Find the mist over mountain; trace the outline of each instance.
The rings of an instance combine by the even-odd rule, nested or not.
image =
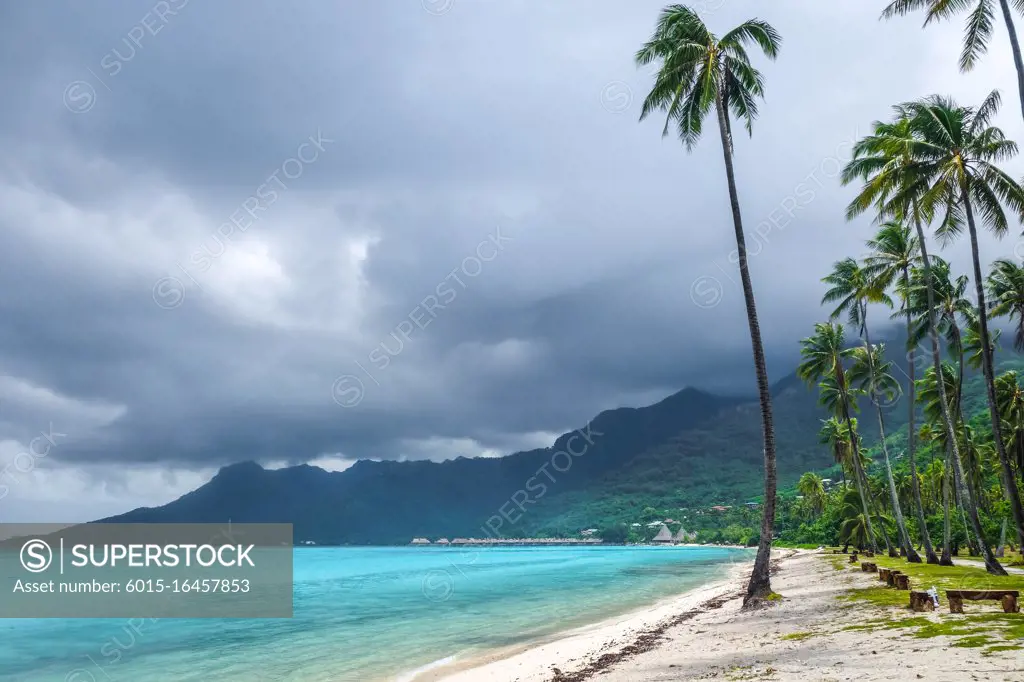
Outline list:
[[[551,446],[494,458],[458,458],[445,461],[360,461],[344,471],[332,472],[306,465],[270,470],[250,461],[223,467],[209,483],[162,507],[138,509],[103,521],[116,522],[293,522],[296,540],[328,544],[407,544],[412,537],[472,537],[575,533],[586,527],[632,521],[647,507],[668,508],[742,503],[762,495],[763,459],[759,405],[754,397],[723,396],[689,387],[647,407],[605,410],[586,424],[557,438]],[[833,464],[829,451],[817,439],[823,413],[815,394],[791,373],[772,386],[780,488],[792,484],[803,471],[825,469]],[[863,419],[861,429],[869,442],[878,438],[874,420]],[[906,420],[895,410],[891,416],[894,428]]]

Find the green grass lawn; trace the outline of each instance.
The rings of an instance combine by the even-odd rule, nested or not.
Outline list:
[[[802,549],[816,549],[820,546],[820,543],[800,543],[780,541],[777,540],[772,543],[773,548]]]
[[[880,616],[847,627],[856,630],[905,629],[916,637],[950,636],[956,638],[952,646],[971,647],[985,647],[986,655],[998,651],[1024,649],[1024,613],[1008,614],[1002,612],[999,601],[964,602],[965,614],[950,614],[945,592],[950,589],[1017,589],[1024,595],[1024,575],[992,576],[981,568],[962,566],[949,567],[923,564],[911,564],[902,559],[877,555],[869,560],[881,567],[896,569],[909,576],[911,589],[927,590],[934,586],[938,590],[940,605],[934,613],[915,613],[909,609],[909,592],[885,586],[880,580],[876,586],[852,589],[841,598],[854,603],[866,604],[878,609]],[[848,556],[828,554],[824,556],[838,570],[854,570],[860,573],[860,558],[856,564],[850,564]]]
[[[1004,565],[1015,566],[1019,567],[1024,565],[1024,559],[1019,551],[1007,549],[1006,548],[1004,558],[1000,560]]]

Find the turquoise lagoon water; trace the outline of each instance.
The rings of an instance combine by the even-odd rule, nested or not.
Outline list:
[[[722,577],[731,563],[752,558],[751,551],[706,547],[411,548],[305,548],[295,550],[294,618],[257,620],[114,620],[0,620],[0,681],[24,682],[216,682],[224,681],[367,682],[408,678],[408,672],[450,656],[471,657],[493,649],[528,643],[560,631],[611,617]]]

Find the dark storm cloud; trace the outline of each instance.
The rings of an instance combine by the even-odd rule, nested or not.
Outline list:
[[[6,8],[0,52],[9,105],[0,112],[0,137],[8,154],[0,166],[0,373],[19,382],[3,399],[27,404],[6,414],[7,438],[28,437],[55,417],[75,426],[49,463],[144,462],[194,470],[244,459],[299,462],[338,452],[343,457],[446,457],[537,446],[537,435],[577,427],[602,409],[655,398],[691,384],[733,393],[752,392],[752,367],[718,143],[713,133],[689,156],[676,141],[660,139],[660,121],[636,124],[649,73],[634,69],[631,56],[652,29],[660,3],[433,2],[312,4],[145,2],[111,4],[22,3]],[[751,250],[751,265],[773,381],[791,372],[798,340],[820,316],[821,277],[837,258],[860,252],[869,225],[844,223],[841,210],[851,196],[835,179],[854,139],[895,102],[928,93],[955,78],[955,30],[921,33],[915,24],[881,24],[866,3],[737,2],[703,2],[705,18],[718,29],[757,13],[774,22],[788,40],[779,63],[764,65],[770,91],[753,139],[737,140],[738,177]],[[969,95],[1012,82],[995,56],[978,77],[1002,79],[981,89],[957,81],[951,90]],[[288,165],[309,138],[323,139],[312,161]],[[840,35],[819,29],[826,22],[843,22]],[[268,200],[272,177],[287,184]]]

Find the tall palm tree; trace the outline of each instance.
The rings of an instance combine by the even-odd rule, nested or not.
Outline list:
[[[897,491],[887,446],[882,405],[892,403],[902,391],[898,382],[892,374],[892,363],[884,359],[884,346],[880,344],[873,346],[863,346],[855,349],[848,377],[849,382],[871,397],[876,409],[889,492],[899,540],[908,561],[914,563],[920,563],[921,559],[915,550],[906,527]]]
[[[867,333],[867,305],[874,303],[892,303],[878,280],[872,277],[870,271],[864,268],[853,258],[847,258],[834,263],[832,272],[821,280],[829,286],[821,302],[837,304],[830,317],[836,319],[845,313],[850,324],[855,326],[862,337]]]
[[[935,201],[928,181],[932,176],[918,158],[922,147],[928,148],[920,123],[915,120],[919,112],[907,104],[895,107],[895,118],[891,123],[874,122],[872,134],[859,141],[854,147],[852,159],[843,170],[841,178],[844,185],[859,180],[864,183],[859,193],[847,208],[847,218],[851,219],[869,210],[875,210],[878,219],[892,218],[912,221],[918,235],[927,300],[929,336],[931,344],[933,369],[939,373],[941,362],[938,328],[934,313],[935,305],[930,261],[923,224],[931,221],[935,213]],[[960,456],[952,420],[948,410],[948,399],[939,400],[943,428],[952,450],[950,459],[958,466]],[[1005,575],[1004,570],[989,551],[984,551],[986,570],[994,574]],[[974,508],[972,523],[980,534],[980,521]],[[939,381],[939,391],[945,391],[943,383]],[[944,225],[950,222],[948,214]]]
[[[815,324],[815,334],[801,341],[801,356],[803,360],[797,370],[797,376],[812,386],[818,382],[822,387],[821,402],[843,421],[848,431],[851,444],[854,482],[860,497],[865,524],[871,531],[871,520],[866,477],[861,466],[859,441],[852,419],[852,413],[856,408],[856,390],[850,387],[846,378],[846,371],[843,364],[853,354],[853,349],[845,347],[843,325],[830,323]],[[877,551],[877,546],[873,532],[869,534],[872,551]]]
[[[951,404],[949,408],[956,418],[956,439],[963,462],[963,467],[947,467],[950,478],[943,483],[950,486],[963,515],[970,503],[968,493],[976,500],[982,500],[982,477],[985,446],[980,444],[972,428],[964,420],[959,405]],[[926,416],[935,424],[939,413],[938,402],[940,398],[935,372],[930,367],[921,381],[920,394]],[[954,403],[958,402],[956,386],[961,380],[962,370],[955,370],[951,364],[943,362],[942,375],[946,389],[943,393]],[[950,444],[942,430],[934,430],[933,442],[944,449],[948,455],[951,451]],[[977,534],[968,531],[968,543],[973,552],[982,552]],[[939,562],[948,566],[948,548],[944,545],[943,559]],[[966,528],[970,529],[970,524],[965,517],[964,522]],[[948,502],[944,492],[944,504]]]
[[[819,442],[829,446],[834,460],[840,467],[843,485],[846,486],[846,475],[848,468],[852,473],[853,467],[853,452],[851,436],[851,429],[844,421],[840,421],[835,415],[823,421],[819,433]],[[856,433],[857,419],[851,418],[852,432]]]
[[[951,350],[957,352],[962,349],[962,336],[961,321],[970,321],[976,317],[974,306],[966,296],[969,280],[965,274],[952,279],[950,262],[933,255],[930,269],[931,283],[935,307],[933,312],[940,332],[945,338]],[[910,295],[911,301],[911,312],[915,319],[912,329],[912,340],[916,343],[922,342],[929,333],[927,287],[922,268],[916,268],[911,271]]]
[[[941,556],[938,563],[947,566],[953,565],[951,549],[951,527],[950,510],[952,478],[952,467],[948,466],[952,458],[952,443],[944,429],[933,427],[942,417],[941,401],[949,400],[952,404],[955,400],[957,372],[949,363],[943,362],[941,366],[942,382],[937,381],[937,375],[934,368],[928,368],[919,382],[918,393],[927,422],[922,428],[922,440],[927,439],[932,443],[933,447],[941,449],[945,454],[945,460],[933,461],[931,474],[941,471],[941,476],[934,480],[940,489],[943,511],[943,539]],[[957,435],[958,440],[961,423],[960,412],[950,403],[945,408],[956,415]],[[933,468],[940,465],[941,469]]]
[[[985,499],[983,495],[983,481],[987,447],[981,443],[974,429],[968,424],[964,424],[961,433],[961,449],[964,459],[964,484],[970,487],[977,500],[980,509],[985,509]]]
[[[944,477],[942,483],[944,531],[943,532],[943,550],[940,559],[940,565],[949,566],[954,565],[952,560],[951,541],[951,494],[951,489],[955,480],[955,474],[953,467],[946,465],[943,469]],[[946,462],[947,464],[952,460],[951,451],[947,446],[946,453]]]
[[[982,369],[984,360],[983,345],[981,338],[980,321],[976,315],[967,319],[962,335],[963,341],[963,351],[966,365],[976,370]],[[988,348],[990,353],[994,353],[1001,335],[1001,329],[992,329],[990,333]]]
[[[977,556],[980,552],[980,542],[971,531],[971,527],[966,515],[965,491],[970,486],[979,509],[985,509],[985,500],[984,491],[981,487],[979,481],[982,475],[983,446],[979,444],[970,426],[965,424],[961,434],[961,451],[964,457],[964,466],[962,470],[963,479],[955,481],[954,488],[957,494],[957,502],[961,515],[961,520],[964,525],[968,550],[971,556]]]
[[[945,465],[942,459],[934,459],[922,470],[922,489],[926,507],[931,513],[939,506],[941,495],[941,482],[945,476],[941,470]],[[927,422],[920,428],[920,435],[922,443],[930,443],[934,442],[939,433],[944,433],[944,429],[935,429]]]
[[[963,72],[971,71],[979,60],[987,51],[993,32],[995,20],[994,0],[892,0],[883,12],[882,18],[889,19],[898,15],[905,15],[913,11],[926,10],[925,26],[934,21],[949,18],[954,15],[970,9],[966,26],[963,48],[960,59],[960,67]],[[1008,0],[998,0],[1009,38],[1013,57],[1017,73],[1022,112],[1024,116],[1024,64],[1011,10]],[[1024,2],[1013,0],[1015,6],[1018,11],[1024,10]],[[976,3],[971,10],[972,1]]]
[[[914,317],[911,302],[911,271],[916,268],[920,260],[919,243],[909,227],[897,222],[890,221],[882,224],[874,238],[866,242],[871,251],[865,261],[865,269],[868,275],[876,281],[876,286],[886,289],[895,284],[902,302],[899,313],[905,317],[907,330],[908,421],[909,477],[913,503],[927,563],[938,564],[938,558],[932,546],[925,519],[916,462],[916,405],[915,392],[917,340],[913,338]]]
[[[896,478],[896,484],[897,492],[903,508],[914,508],[916,502],[913,495],[913,482],[909,474],[905,474],[897,473]],[[910,529],[908,522],[908,532]],[[920,480],[917,481],[920,485]]]
[[[770,574],[770,557],[775,515],[776,493],[776,457],[769,382],[752,284],[747,263],[747,252],[733,165],[734,143],[730,115],[742,122],[749,134],[758,112],[758,100],[764,96],[763,75],[751,65],[747,46],[758,46],[768,59],[775,60],[781,44],[781,36],[770,24],[759,19],[748,20],[719,38],[712,33],[693,9],[675,3],[662,10],[653,34],[635,55],[637,66],[659,63],[654,85],[642,104],[641,121],[657,110],[667,114],[662,136],[667,136],[671,125],[690,151],[701,137],[704,119],[714,109],[717,115],[737,247],[738,261],[752,347],[761,411],[764,447],[765,487],[760,541],[744,604],[752,605],[771,595]]]
[[[863,549],[868,545],[874,546],[874,537],[871,518],[858,504],[859,500],[856,491],[850,490],[843,495],[840,501],[839,515],[842,520],[839,535],[839,542],[847,546],[852,543],[859,549]]]
[[[1016,469],[1016,473],[1018,477],[1024,476],[1024,388],[1021,387],[1017,371],[1008,371],[996,378],[997,403],[1007,439],[1007,446]]]
[[[1024,352],[1024,268],[1008,259],[1000,259],[993,262],[992,270],[987,279],[990,301],[989,313],[994,317],[1008,316],[1012,322],[1016,317],[1014,348],[1019,352]]]
[[[963,422],[961,414],[955,408],[955,394],[958,371],[951,362],[944,361],[941,365],[942,386],[937,380],[937,375],[933,367],[926,368],[923,378],[918,381],[917,393],[926,421],[930,424],[933,431],[941,431],[934,435],[933,440],[941,444],[946,444],[947,435],[944,430],[934,428],[941,421],[941,408],[940,401],[944,399],[948,401],[947,409],[952,413],[958,431]]]
[[[856,325],[863,340],[865,353],[852,353],[857,368],[857,358],[863,361],[861,367],[864,371],[861,388],[867,390],[867,394],[875,406],[880,430],[880,441],[886,462],[891,501],[895,505],[899,542],[907,557],[920,563],[920,559],[909,540],[901,511],[898,507],[888,454],[885,429],[880,398],[891,392],[889,386],[883,386],[875,372],[874,362],[878,354],[866,350],[872,348],[867,323],[868,304],[883,303],[891,306],[891,301],[885,291],[885,287],[853,258],[847,258],[836,263],[831,273],[822,280],[830,286],[823,297],[822,303],[838,303],[832,314],[833,320],[845,312],[850,323]],[[894,556],[895,552],[889,546],[889,553]],[[883,536],[888,547],[887,536]]]
[[[945,214],[939,233],[950,238],[961,232],[965,222],[970,237],[980,336],[983,346],[982,359],[992,432],[1002,470],[1003,483],[1013,514],[1020,540],[1024,543],[1024,508],[1005,448],[995,397],[993,355],[987,320],[988,315],[978,241],[978,220],[999,237],[1009,230],[1006,207],[1018,221],[1024,221],[1024,188],[995,164],[1011,158],[1017,154],[1017,145],[1006,138],[1000,129],[990,125],[991,118],[998,112],[1001,101],[998,91],[993,91],[978,108],[959,106],[950,98],[935,96],[904,105],[920,144],[915,147],[915,174],[923,183],[921,203],[926,212],[943,210]],[[979,521],[974,531],[979,538],[983,538]]]
[[[815,514],[819,514],[823,511],[826,500],[826,493],[824,487],[823,481],[820,476],[812,472],[806,472],[801,477],[797,485],[797,491],[803,496],[804,502],[811,511]]]
[[[932,300],[935,306],[933,312],[939,328],[945,337],[950,351],[958,356],[958,373],[952,405],[954,426],[960,417],[965,368],[970,362],[965,362],[965,354],[969,348],[968,339],[961,327],[962,323],[968,335],[978,319],[973,305],[966,297],[968,278],[964,275],[958,276],[954,282],[951,278],[950,263],[938,257],[934,257],[930,271],[931,279]],[[913,313],[918,317],[912,337],[916,344],[928,333],[928,307],[927,285],[924,280],[923,270],[915,270],[912,275],[911,296]],[[975,368],[981,368],[979,363]]]

